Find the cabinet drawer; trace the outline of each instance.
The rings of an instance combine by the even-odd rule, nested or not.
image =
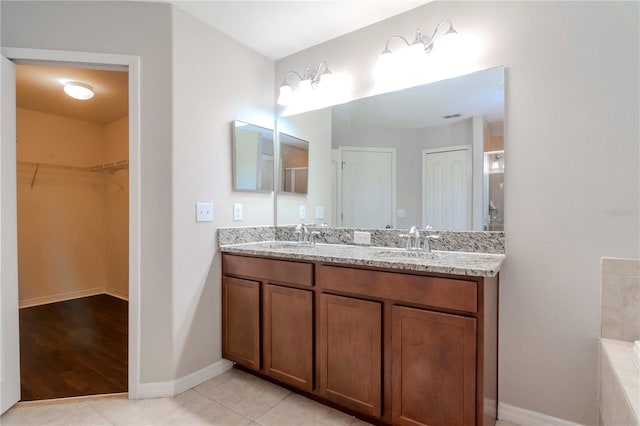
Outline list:
[[[232,255],[223,253],[222,260],[223,274],[254,278],[259,280],[309,286],[313,286],[313,265],[309,263],[297,262]]]
[[[475,281],[471,281],[424,276],[408,274],[376,271],[324,265],[319,265],[317,269],[317,284],[324,289],[394,300],[401,302],[413,303],[462,311],[477,312],[477,285]]]

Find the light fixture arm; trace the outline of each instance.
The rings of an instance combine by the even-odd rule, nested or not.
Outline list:
[[[452,22],[448,20],[442,20],[436,27],[433,33],[430,38],[425,37],[421,40],[425,46],[425,51],[430,52],[433,47],[434,42],[437,34],[439,30],[443,24],[449,26],[448,30],[444,33],[445,35],[451,32],[456,32],[453,27]]]
[[[287,79],[290,75],[294,75],[301,81],[305,80],[309,80],[314,86],[318,84],[322,75],[327,74],[331,74],[326,61],[322,60],[319,64],[316,70],[312,70],[311,68],[307,66],[304,71],[302,75],[295,71],[290,71],[286,72],[284,76],[282,85],[288,85]]]
[[[297,76],[299,80],[303,80],[304,79],[300,74],[295,71],[287,71],[284,76],[282,85],[286,85],[288,84],[287,81],[288,76],[293,74],[293,75]]]
[[[431,37],[423,36],[419,28],[416,29],[416,35],[412,44],[404,37],[400,35],[394,35],[389,37],[385,45],[385,48],[382,53],[392,53],[389,49],[390,42],[395,39],[400,39],[404,42],[407,47],[418,44],[422,44],[426,53],[428,53],[433,49],[433,45],[437,35],[439,31],[443,25],[448,25],[448,30],[444,33],[445,35],[452,32],[454,33],[456,32],[453,26],[451,21],[447,20],[442,20],[436,27]]]
[[[400,39],[408,46],[412,45],[411,44],[407,39],[400,35],[394,35],[390,37],[389,38],[386,43],[383,53],[389,52],[389,46],[390,42],[394,39]]]

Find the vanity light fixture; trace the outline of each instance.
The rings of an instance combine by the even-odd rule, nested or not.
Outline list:
[[[421,29],[417,28],[414,39],[410,41],[401,35],[394,35],[388,38],[384,48],[379,56],[375,69],[376,79],[381,81],[397,79],[409,75],[416,75],[418,79],[426,73],[437,73],[438,70],[456,69],[463,65],[471,63],[477,58],[478,48],[473,38],[461,36],[454,28],[450,20],[443,20],[436,27],[431,36],[422,35]],[[400,39],[407,47],[396,53],[392,53],[389,46],[394,39]]]
[[[93,98],[94,94],[91,86],[87,84],[79,82],[71,81],[73,82],[67,82],[64,86],[64,92],[69,96],[75,99],[82,100],[87,100]]]
[[[401,39],[413,52],[423,52],[427,54],[431,53],[434,48],[434,44],[437,44],[440,49],[443,45],[452,44],[459,34],[453,27],[451,21],[447,20],[442,20],[436,27],[431,37],[423,36],[419,28],[416,29],[416,34],[414,39],[411,43],[404,37],[400,35],[392,35],[387,41],[385,47],[380,56],[380,60],[389,60],[392,53],[388,46],[393,39]],[[443,25],[448,25],[449,27],[447,31],[442,35],[438,35],[438,32]]]
[[[298,88],[298,93],[305,96],[309,95],[312,91],[312,90],[321,86],[328,86],[333,77],[333,76],[325,61],[321,61],[316,70],[314,70],[309,67],[306,68],[302,75],[295,71],[289,71],[285,74],[282,85],[280,87],[279,97],[277,101],[279,105],[286,106],[290,104],[293,96],[293,91],[291,87],[287,82],[287,78],[291,75],[295,76],[299,79]]]

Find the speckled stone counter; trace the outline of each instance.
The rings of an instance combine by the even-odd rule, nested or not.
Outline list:
[[[428,235],[438,235],[438,239],[431,240],[430,245],[433,250],[501,254],[505,254],[505,232],[448,231],[429,231]],[[406,241],[400,234],[406,234],[408,230],[400,229],[349,228],[308,226],[309,230],[320,232],[315,241],[320,243],[353,245],[353,231],[362,231],[371,233],[371,246],[378,247],[388,247],[403,248]],[[268,241],[296,241],[295,226],[291,225],[281,226],[263,226],[219,228],[217,232],[217,243],[219,247],[224,245]]]
[[[220,250],[227,253],[267,256],[293,260],[318,261],[330,263],[397,269],[407,271],[429,272],[471,276],[492,277],[497,275],[505,258],[503,254],[495,254],[445,251],[415,252],[397,248],[360,246],[341,244],[325,244],[307,245],[294,242],[278,241],[265,241],[252,243],[221,245]]]

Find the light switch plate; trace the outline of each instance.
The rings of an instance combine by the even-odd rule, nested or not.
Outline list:
[[[213,203],[196,203],[196,222],[213,222]]]
[[[354,244],[369,245],[371,244],[371,235],[369,232],[355,231],[354,232]]]
[[[302,205],[300,205],[299,208],[299,219],[306,219],[306,206]]]
[[[233,206],[233,220],[236,221],[242,221],[243,219],[243,205],[240,203],[234,203]]]
[[[315,212],[315,218],[318,219],[324,219],[324,207],[322,206],[317,206]]]
[[[406,209],[400,208],[398,209],[397,210],[397,217],[400,218],[406,218]]]

